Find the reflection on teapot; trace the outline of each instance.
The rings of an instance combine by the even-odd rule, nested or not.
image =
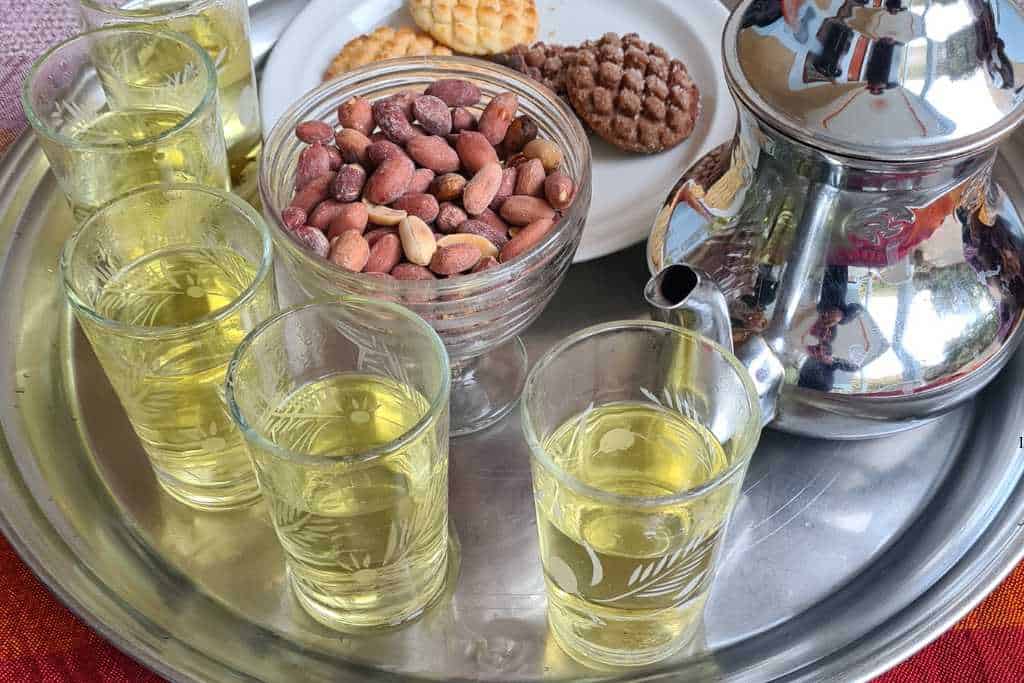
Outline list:
[[[856,439],[914,426],[972,396],[998,372],[1020,340],[1024,283],[1020,256],[1024,243],[1024,225],[993,175],[997,143],[1012,131],[1024,115],[1017,91],[1024,57],[1024,36],[1004,36],[1010,28],[1024,27],[1020,9],[1009,0],[846,0],[746,0],[729,20],[723,45],[727,79],[741,110],[735,140],[710,152],[682,176],[657,219],[647,248],[652,274],[671,264],[688,264],[693,277],[703,285],[679,300],[653,292],[666,278],[654,278],[647,292],[662,318],[679,320],[682,311],[724,305],[725,328],[704,331],[736,342],[739,356],[747,345],[764,343],[785,370],[775,427],[800,434]],[[706,295],[710,287],[721,293],[721,302]]]

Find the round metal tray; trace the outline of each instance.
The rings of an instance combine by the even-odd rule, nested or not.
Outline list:
[[[599,678],[566,658],[547,634],[527,457],[516,414],[484,433],[451,442],[452,517],[461,541],[461,571],[449,596],[419,622],[400,632],[363,638],[341,637],[320,627],[302,613],[283,586],[282,559],[262,506],[238,513],[195,514],[161,494],[111,389],[61,298],[56,267],[58,250],[71,229],[71,217],[37,146],[26,136],[0,161],[0,506],[0,527],[42,580],[71,608],[124,650],[174,681],[345,681],[430,679],[519,681]],[[1017,445],[1024,401],[1015,381],[1024,371],[1020,353],[1001,376],[972,404],[915,430],[867,443],[816,441],[767,432],[755,457],[726,544],[698,653],[649,671],[623,674],[624,679],[654,681],[712,677],[744,681],[864,679],[890,666],[939,634],[986,594],[1024,553],[1024,460]],[[642,247],[573,268],[551,306],[525,337],[532,358],[568,332],[597,321],[645,316],[641,292],[647,272]],[[1020,202],[1024,161],[1019,137],[1006,149],[997,171]]]

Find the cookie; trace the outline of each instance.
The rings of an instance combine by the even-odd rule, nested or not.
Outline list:
[[[565,73],[577,50],[576,46],[567,46],[537,42],[532,45],[518,44],[509,51],[492,56],[492,61],[517,71],[543,84],[560,96],[566,96]]]
[[[597,41],[588,41],[581,45],[566,73],[566,87],[571,104],[581,119],[601,137],[618,148],[632,152],[655,153],[676,146],[691,134],[700,113],[700,95],[685,66],[679,60],[673,59],[660,47],[642,40],[634,33],[622,37],[609,33]]]
[[[538,23],[537,11],[533,0],[409,0],[409,9],[417,25],[440,42],[459,52],[474,55],[490,55],[506,51],[520,43],[530,43],[535,39]]]
[[[408,28],[395,29],[385,26],[376,29],[372,33],[361,35],[349,41],[334,58],[324,75],[324,80],[328,80],[348,71],[373,62],[397,57],[432,55],[452,55],[452,50],[439,44],[427,34]]]

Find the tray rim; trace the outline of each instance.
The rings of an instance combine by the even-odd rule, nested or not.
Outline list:
[[[1018,480],[1004,502],[966,553],[949,568],[945,574],[907,607],[891,615],[884,623],[911,621],[893,638],[889,629],[879,628],[823,658],[785,675],[781,680],[870,679],[924,648],[984,599],[1024,558],[1024,479]],[[149,622],[148,618],[115,598],[110,588],[83,563],[53,525],[44,505],[34,496],[14,455],[7,435],[0,428],[0,467],[11,472],[0,484],[0,531],[32,572],[59,601],[115,647],[167,679],[177,681],[203,680],[174,666],[168,657],[162,657],[154,644],[134,634],[118,632],[103,619],[103,614],[120,613],[125,619],[139,623]],[[0,268],[4,268],[17,232],[10,229],[23,213],[37,189],[42,174],[30,185],[21,181],[20,172],[27,164],[45,162],[30,130],[22,133],[0,158],[0,249],[5,253]],[[88,596],[64,585],[40,557],[39,548],[47,544],[87,575],[97,594]],[[223,680],[243,680],[245,675],[186,642],[175,639],[176,646],[186,648],[203,666],[204,674],[215,673]],[[665,672],[634,677],[636,681],[667,681],[673,674]],[[938,600],[951,592],[940,589],[945,582],[953,582],[952,600]],[[1015,519],[996,527],[1000,519],[1011,513]],[[29,535],[40,540],[29,542]]]

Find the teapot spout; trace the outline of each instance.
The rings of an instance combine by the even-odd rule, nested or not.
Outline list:
[[[727,303],[720,289],[707,275],[685,264],[674,264],[665,267],[647,283],[644,294],[647,301],[654,309],[653,317],[657,320],[674,324],[694,331],[733,351],[733,343]]]
[[[648,282],[645,288],[645,298],[654,309],[654,319],[684,327],[715,341],[732,352],[733,346],[731,327],[726,299],[716,284],[705,273],[684,264],[673,264],[664,268]],[[761,336],[753,336],[734,352],[751,376],[761,409],[763,425],[771,422],[776,416],[779,397],[785,375],[785,368],[773,349]]]

